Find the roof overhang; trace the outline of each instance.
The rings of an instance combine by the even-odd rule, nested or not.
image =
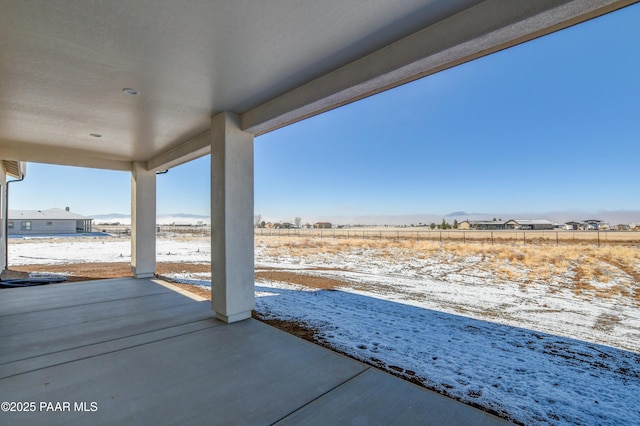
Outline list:
[[[13,161],[27,161],[131,171],[131,162],[144,162],[150,170],[163,170],[210,153],[210,117],[225,110],[239,115],[243,130],[259,135],[394,87],[627,6],[638,0],[406,0],[401,2],[384,0],[326,0],[321,2],[236,0],[222,1],[129,0],[104,2],[31,0],[0,0],[3,12],[0,16],[0,158]],[[127,94],[122,88],[135,88],[140,94]]]
[[[17,179],[21,179],[26,176],[26,164],[20,161],[2,160],[2,164],[5,171],[7,175],[13,177]]]

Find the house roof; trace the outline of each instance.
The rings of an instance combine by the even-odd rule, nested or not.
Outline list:
[[[45,210],[8,210],[8,220],[39,220],[37,219],[46,220],[94,220],[91,218],[58,208],[53,208]]]
[[[478,225],[494,225],[505,224],[506,222],[507,221],[495,220],[466,220],[460,223],[466,223]]]
[[[530,225],[537,224],[544,224],[548,225],[549,224],[553,225],[553,222],[550,221],[545,219],[513,219],[508,222],[512,221],[516,222],[521,225],[524,224],[532,224]]]
[[[416,79],[629,5],[636,0],[560,0],[532,1],[476,0],[375,0],[271,1],[237,0],[230,1],[160,0],[100,1],[0,0],[0,79],[2,86],[0,141],[3,159],[131,171],[133,162],[142,162],[148,170],[162,170],[210,153],[210,117],[222,111],[236,113],[242,130],[258,135]]]
[[[500,220],[492,221],[494,220],[489,221],[477,220],[478,221],[470,220],[464,221],[460,223],[466,222],[470,224],[479,225],[502,225],[506,224],[510,222],[515,222],[521,225],[526,224],[530,225],[537,224],[554,224],[550,221],[545,219],[513,219],[505,221]]]

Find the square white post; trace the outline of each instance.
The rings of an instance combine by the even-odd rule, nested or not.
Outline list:
[[[132,223],[131,246],[131,270],[136,278],[146,278],[155,276],[156,260],[155,255],[156,245],[156,175],[154,171],[147,170],[143,162],[134,162],[132,168],[131,191],[131,219]]]
[[[254,241],[253,218],[254,186],[253,135],[240,129],[238,115],[227,112],[212,116],[211,129],[211,229],[212,306],[217,318],[229,323],[249,318],[255,305],[254,292]]]
[[[8,266],[6,263],[6,256],[7,258],[6,249],[8,235],[5,235],[6,226],[6,222],[9,218],[4,216],[5,205],[6,199],[5,200],[6,177],[6,172],[3,165],[1,160],[0,162],[0,271],[4,270]]]

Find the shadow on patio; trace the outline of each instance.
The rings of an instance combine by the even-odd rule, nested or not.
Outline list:
[[[0,412],[3,424],[153,423],[160,424],[502,424],[502,420],[285,333],[255,320],[225,324],[214,319],[209,303],[192,299],[157,280],[127,278],[5,290],[0,290],[0,391],[3,401],[16,402],[12,408],[30,412]]]

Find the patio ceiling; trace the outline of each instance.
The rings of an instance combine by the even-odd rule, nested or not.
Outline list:
[[[185,0],[65,0],[0,0],[0,158],[5,159],[123,170],[131,170],[132,161],[144,162],[149,170],[170,167],[209,153],[211,116],[224,110],[240,114],[243,129],[258,135],[395,86],[634,3],[629,0],[368,0],[334,0],[312,1],[288,0]],[[128,94],[124,88],[135,89],[139,94]]]

